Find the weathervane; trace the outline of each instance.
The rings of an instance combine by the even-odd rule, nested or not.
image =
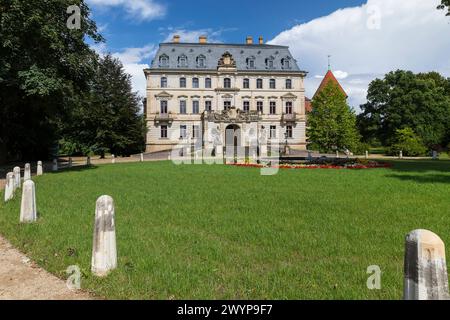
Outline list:
[[[328,70],[331,70],[331,55],[328,55]]]

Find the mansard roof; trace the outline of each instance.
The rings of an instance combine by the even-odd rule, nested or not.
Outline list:
[[[211,43],[161,43],[154,59],[151,64],[150,70],[217,70],[219,61],[226,52],[229,52],[236,63],[236,67],[237,71],[247,71],[298,72],[302,72],[298,66],[296,61],[291,54],[288,47],[284,46],[263,44],[233,44]],[[187,57],[187,66],[183,66],[179,65],[179,57],[183,55]],[[199,56],[204,56],[206,59],[204,66],[199,66],[197,61]],[[266,64],[267,58],[274,58],[273,63],[273,67],[269,69]],[[282,62],[283,58],[289,60],[290,68],[283,68]],[[254,58],[254,68],[249,68],[246,60]],[[164,65],[159,62],[161,57],[168,57],[168,64]]]

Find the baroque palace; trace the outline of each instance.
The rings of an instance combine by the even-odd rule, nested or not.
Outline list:
[[[198,43],[182,43],[179,36],[174,36],[172,42],[160,44],[159,49],[149,69],[144,70],[147,83],[147,96],[145,104],[145,111],[148,129],[147,138],[147,153],[174,149],[185,141],[205,149],[214,149],[214,152],[223,152],[228,145],[244,148],[264,140],[270,145],[271,141],[288,144],[291,149],[306,150],[306,119],[304,79],[308,73],[299,68],[288,47],[264,44],[262,36],[256,44],[251,37],[247,37],[245,44],[230,44],[208,43],[206,37],[201,36]]]

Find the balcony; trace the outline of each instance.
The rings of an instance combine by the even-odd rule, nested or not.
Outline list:
[[[296,122],[296,113],[283,113],[282,118],[282,122],[287,123],[292,123]]]
[[[155,124],[159,125],[160,124],[171,124],[174,120],[175,119],[171,112],[167,113],[161,113],[157,112],[155,116]]]

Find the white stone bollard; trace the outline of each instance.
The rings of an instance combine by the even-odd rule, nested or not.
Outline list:
[[[140,161],[143,162],[144,160],[144,155],[142,152],[140,155]]]
[[[90,156],[87,156],[86,161],[86,165],[89,166],[91,165],[91,160]]]
[[[23,185],[21,205],[20,218],[20,223],[31,223],[36,221],[37,219],[36,194],[35,196],[35,183],[31,180],[26,180]]]
[[[336,158],[339,158],[339,151],[336,151]]]
[[[52,167],[52,171],[58,171],[58,161],[59,160],[55,159],[53,161]]]
[[[399,159],[403,159],[403,153],[401,150],[399,153]]]
[[[365,159],[368,159],[369,157],[369,152],[367,151],[365,151]]]
[[[37,176],[39,176],[43,175],[43,168],[42,161],[38,161],[37,164]]]
[[[115,164],[116,163],[116,159],[114,154],[112,154],[112,161],[111,159],[112,164]]]
[[[6,183],[4,192],[4,198],[5,202],[7,202],[13,199],[14,195],[14,183],[15,185],[14,173],[12,172],[8,172],[6,176]]]
[[[438,152],[434,150],[433,150],[432,154],[432,158],[433,160],[437,160],[438,158]]]
[[[30,180],[31,178],[31,168],[29,163],[27,163],[25,164],[24,173],[24,181]]]
[[[17,189],[21,188],[21,171],[20,167],[17,166],[13,168],[14,178],[15,189]]]
[[[98,198],[96,204],[95,221],[93,243],[91,270],[96,276],[106,276],[109,272],[117,267],[117,254],[115,228],[115,215],[114,202],[111,196],[104,195]]]
[[[448,288],[448,282],[445,253],[445,246],[442,240],[437,235],[430,231],[426,230],[414,230],[406,236],[404,270],[404,300],[444,300],[449,299]]]

